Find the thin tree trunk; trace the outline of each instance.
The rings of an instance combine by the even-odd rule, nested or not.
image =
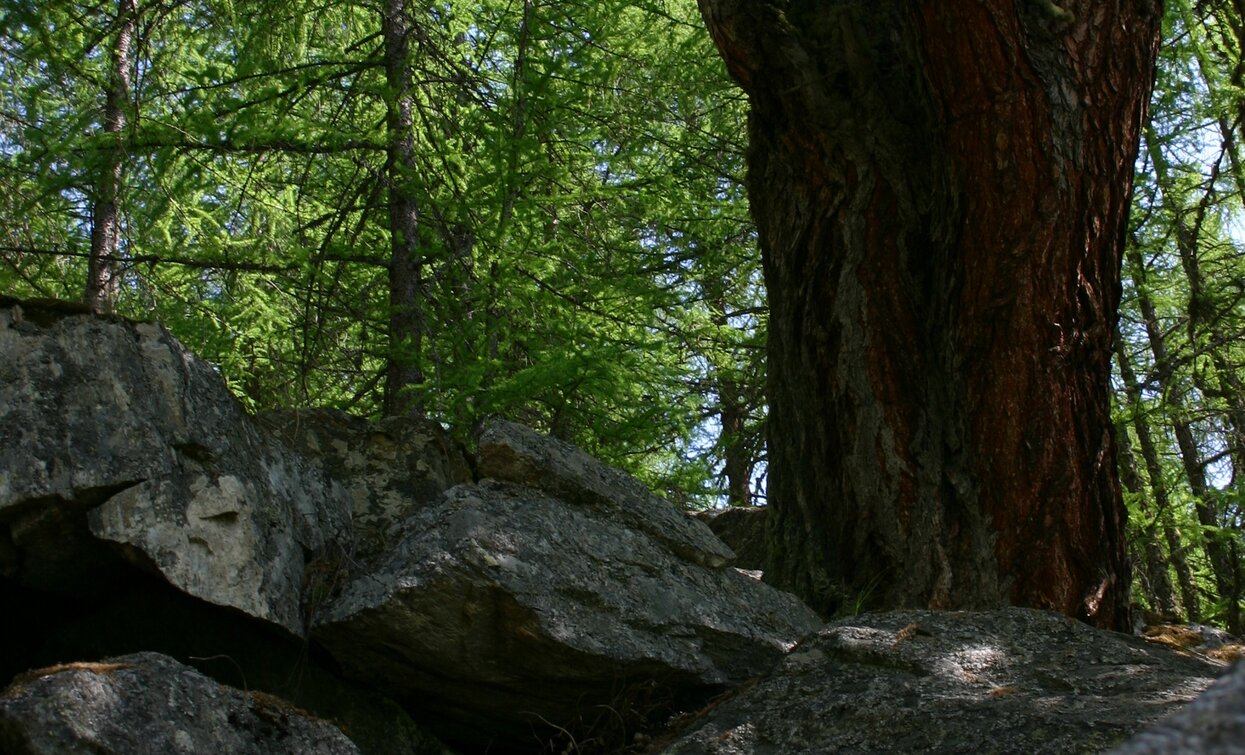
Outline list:
[[[1141,541],[1137,546],[1139,552],[1133,554],[1134,564],[1139,566],[1140,588],[1155,612],[1163,616],[1174,617],[1178,613],[1175,598],[1175,592],[1169,576],[1169,570],[1158,539],[1158,520],[1145,504],[1144,488],[1139,468],[1126,425],[1121,422],[1117,426],[1118,453],[1121,479],[1124,489],[1141,501],[1141,510],[1147,517],[1147,523],[1141,530]]]
[[[517,45],[511,78],[511,90],[515,100],[512,122],[512,138],[509,152],[506,177],[511,183],[506,193],[500,216],[500,224],[503,229],[507,226],[512,218],[515,204],[521,193],[520,158],[520,150],[527,132],[528,98],[526,77],[531,39],[531,25],[533,20],[534,6],[533,0],[524,0],[522,15],[517,37]]]
[[[1223,151],[1207,182],[1207,189],[1198,205],[1195,226],[1199,230],[1216,193],[1220,161],[1226,156],[1238,199],[1245,205],[1245,169],[1242,165],[1237,132],[1245,115],[1245,96],[1238,95],[1245,83],[1245,60],[1238,60],[1231,75],[1233,91],[1225,92],[1220,84],[1218,68],[1209,60],[1203,44],[1195,44],[1198,66],[1213,99],[1220,96],[1234,96],[1237,118],[1235,124],[1225,115],[1218,115],[1217,124],[1222,140]],[[1238,472],[1245,471],[1245,384],[1225,358],[1223,349],[1227,344],[1241,340],[1239,335],[1221,332],[1221,313],[1209,318],[1205,306],[1191,306],[1190,310],[1200,315],[1201,325],[1209,328],[1208,339],[1217,376],[1217,395],[1228,404],[1228,443],[1233,463],[1233,485]],[[1221,15],[1217,20],[1229,28],[1239,51],[1245,43],[1245,27],[1242,14],[1245,10],[1245,0],[1232,0],[1236,14]],[[1185,246],[1195,252],[1191,257],[1182,249],[1182,262],[1189,271],[1189,259],[1193,260],[1190,297],[1191,304],[1206,305],[1207,299],[1203,293],[1200,273],[1196,265],[1196,231],[1193,246]],[[1194,16],[1194,10],[1187,0],[1180,0],[1180,12],[1186,26],[1198,23]],[[1156,158],[1161,161],[1164,157],[1160,150]],[[1189,327],[1194,327],[1195,321],[1190,317]]]
[[[137,23],[137,0],[119,0],[115,24],[116,28],[103,115],[103,130],[106,137],[103,160],[93,188],[91,245],[86,284],[84,290],[84,303],[96,313],[112,312],[118,291],[118,263],[121,222],[119,205],[126,155],[124,139],[131,88],[130,74],[132,45]]]
[[[387,175],[391,247],[389,274],[390,317],[389,322],[390,355],[385,384],[384,412],[389,416],[422,413],[422,404],[411,391],[424,383],[422,359],[425,324],[423,293],[424,260],[420,240],[420,210],[413,186],[416,175],[413,111],[414,95],[410,69],[410,36],[412,29],[406,0],[385,0],[382,12],[382,31],[386,77],[389,93],[386,123],[388,135]]]
[[[722,369],[710,365],[709,379],[717,395],[717,411],[719,426],[718,446],[721,450],[723,461],[723,472],[726,482],[728,504],[732,506],[748,506],[752,504],[751,480],[755,462],[747,437],[748,408],[740,381],[731,373],[730,368]],[[703,277],[701,283],[705,302],[712,312],[712,322],[720,331],[730,327],[726,297],[726,284],[719,278]]]
[[[1148,423],[1141,410],[1141,388],[1121,338],[1117,334],[1115,351],[1126,396],[1129,402],[1132,425],[1137,436],[1142,458],[1145,465],[1155,512],[1155,527],[1161,528],[1168,550],[1168,557],[1176,575],[1185,614],[1191,622],[1201,621],[1200,603],[1190,567],[1185,554],[1181,535],[1172,522],[1172,509],[1157,448]],[[1148,531],[1143,535],[1147,540],[1147,549],[1157,546],[1154,534]],[[1127,460],[1128,455],[1124,445],[1124,433],[1121,432],[1120,455]],[[1156,595],[1170,593],[1170,579],[1167,586],[1156,589]],[[1149,570],[1152,574],[1159,568],[1157,563],[1162,561],[1161,557],[1149,557],[1156,563]],[[1161,610],[1168,610],[1165,604]]]
[[[1188,289],[1187,326],[1195,360],[1203,342],[1219,343],[1216,322],[1209,316],[1210,300],[1204,287],[1198,254],[1198,242],[1210,202],[1213,185],[1194,208],[1176,207],[1175,241]],[[1190,486],[1199,523],[1205,528],[1215,530],[1223,526],[1215,492],[1206,478],[1206,466],[1194,437],[1192,424],[1184,418],[1178,403],[1174,430]],[[1230,548],[1213,532],[1204,537],[1219,597],[1224,601],[1229,632],[1241,632],[1240,596],[1233,576],[1238,566],[1231,557]],[[1173,369],[1162,334],[1158,328],[1156,312],[1142,278],[1139,299],[1155,355],[1160,381],[1172,379]],[[1183,199],[1175,188],[1174,177],[1153,129],[1146,129],[1148,149],[1160,188],[1164,189],[1170,201],[1180,203]],[[1204,370],[1195,365],[1192,374],[1194,383],[1204,396],[1218,391],[1218,387],[1211,384]],[[1229,397],[1229,411],[1225,419],[1229,432],[1229,449],[1238,448],[1234,442],[1236,413],[1230,407],[1240,399]],[[1139,271],[1144,271],[1141,253],[1134,247],[1129,251],[1131,264]],[[1211,353],[1211,365],[1223,365],[1221,354]],[[1160,364],[1159,353],[1164,355]]]
[[[719,402],[719,444],[722,450],[724,465],[723,472],[727,482],[727,499],[730,506],[752,506],[751,480],[754,463],[746,437],[747,410],[742,398],[742,391],[737,381],[729,377],[720,375],[715,380]]]
[[[1156,379],[1172,410],[1172,427],[1188,484],[1193,497],[1196,516],[1202,527],[1219,527],[1219,516],[1206,479],[1205,467],[1179,392],[1172,382],[1174,378],[1174,367],[1166,342],[1166,338],[1159,325],[1156,307],[1150,298],[1145,277],[1144,261],[1135,244],[1128,247],[1129,263],[1133,268],[1138,291],[1138,302],[1154,359]],[[1201,537],[1200,541],[1210,561],[1216,588],[1221,596],[1231,591],[1231,566],[1223,545],[1213,538]]]
[[[523,178],[520,173],[520,151],[528,130],[528,96],[526,76],[530,51],[534,4],[533,0],[523,0],[522,13],[517,35],[515,57],[512,67],[510,84],[511,94],[515,98],[507,160],[506,180],[510,182],[505,193],[496,230],[497,238],[505,238],[514,214],[514,208],[523,191]],[[496,380],[499,374],[501,335],[507,316],[503,301],[501,286],[501,267],[494,258],[489,264],[484,324],[484,368],[480,386],[482,395]],[[483,413],[477,405],[476,422],[484,420]]]
[[[770,302],[770,579],[828,613],[859,598],[871,605],[964,608],[1011,603],[1057,609],[1107,627],[1127,626],[1129,570],[1109,408],[1109,372],[1119,286],[1119,262],[1139,133],[1152,81],[1161,9],[1153,2],[1074,0],[1064,13],[1049,3],[1008,0],[841,3],[699,0],[703,15],[731,73],[751,97],[748,190],[760,237]]]
[[[1214,164],[1203,194],[1195,208],[1178,207],[1182,214],[1177,218],[1176,240],[1189,291],[1187,324],[1194,353],[1193,380],[1204,396],[1217,397],[1225,403],[1222,417],[1232,469],[1232,485],[1236,488],[1241,470],[1245,470],[1245,388],[1224,350],[1241,335],[1224,332],[1222,308],[1216,308],[1213,294],[1205,288],[1199,256],[1199,244],[1203,223],[1208,216],[1217,194],[1220,165],[1224,156],[1228,158],[1230,174],[1236,185],[1238,198],[1245,185],[1237,138],[1240,116],[1245,114],[1245,98],[1238,94],[1245,79],[1245,61],[1236,60],[1229,85],[1222,81],[1221,69],[1213,60],[1199,32],[1195,9],[1187,0],[1179,0],[1177,11],[1186,27],[1191,30],[1196,60],[1212,99],[1234,97],[1238,118],[1234,125],[1224,113],[1218,116],[1217,123],[1223,142],[1223,153]],[[1222,563],[1212,565],[1216,575],[1216,585],[1225,604],[1229,630],[1238,634],[1245,628],[1242,615],[1242,590],[1238,576],[1241,565],[1235,554],[1241,531],[1234,528],[1226,542],[1217,543]],[[1244,1],[1234,0],[1233,11],[1225,8],[1214,10],[1214,23],[1228,27],[1238,52],[1245,41]],[[1156,172],[1165,191],[1173,187],[1165,157],[1161,150],[1151,145]],[[1215,518],[1219,526],[1227,525],[1216,509]],[[1190,208],[1193,217],[1191,221],[1185,217]],[[1197,360],[1204,352],[1210,360]]]
[[[1239,373],[1228,361],[1224,351],[1229,344],[1240,340],[1240,335],[1231,336],[1222,331],[1220,314],[1207,323],[1214,375],[1215,394],[1226,403],[1225,424],[1227,431],[1227,445],[1232,466],[1231,486],[1239,491],[1245,482],[1245,384],[1240,380]],[[1245,621],[1242,616],[1242,600],[1245,596],[1241,578],[1241,562],[1238,556],[1238,543],[1242,536],[1239,526],[1233,533],[1228,554],[1232,564],[1232,590],[1225,598],[1227,605],[1229,630],[1238,635],[1245,631]],[[1234,176],[1238,195],[1245,190],[1245,177],[1240,166],[1235,136],[1225,119],[1221,118],[1219,124]],[[1190,291],[1191,297],[1203,293]]]

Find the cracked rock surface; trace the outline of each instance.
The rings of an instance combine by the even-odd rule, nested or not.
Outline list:
[[[680,558],[664,540],[620,523],[611,506],[570,503],[535,488],[492,480],[452,488],[440,501],[415,513],[405,524],[406,535],[377,570],[357,576],[317,622],[312,634],[352,676],[375,684],[397,699],[420,699],[456,724],[459,737],[487,729],[497,742],[522,743],[545,721],[570,729],[627,698],[654,680],[672,696],[704,697],[771,668],[802,635],[821,625],[817,616],[796,599],[727,567],[713,568]]]
[[[111,554],[119,554],[197,598],[246,612],[301,636],[304,630],[301,593],[308,556],[348,535],[349,505],[341,489],[307,461],[260,431],[210,365],[190,353],[160,325],[84,315],[54,317],[33,304],[0,307],[0,473],[0,568],[4,576],[39,589],[106,589]]]
[[[1013,607],[996,611],[968,612],[899,611],[834,620],[791,652],[773,672],[708,712],[665,749],[665,753],[737,755],[805,752],[1076,753],[1104,751],[1199,695],[1225,670],[1223,664],[1181,654],[1132,636],[1097,630],[1056,613]]]

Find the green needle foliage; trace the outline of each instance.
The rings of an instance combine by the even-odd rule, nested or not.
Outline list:
[[[465,437],[488,416],[508,416],[584,446],[689,507],[764,502],[766,308],[755,235],[742,187],[746,102],[728,80],[693,4],[681,2],[407,1],[139,0],[134,34],[123,61],[115,56],[125,2],[0,2],[0,290],[13,295],[82,299],[92,250],[93,212],[118,142],[105,128],[108,91],[120,64],[129,73],[120,165],[117,311],[162,322],[218,369],[247,407],[331,406],[374,417],[385,411],[386,373],[395,360],[418,367],[419,379],[389,389]],[[1130,511],[1138,604],[1156,613],[1241,627],[1245,570],[1245,286],[1244,23],[1233,2],[1169,0],[1159,80],[1143,145],[1125,273],[1116,383],[1121,474]],[[398,91],[387,74],[383,13],[402,5],[409,90]],[[413,238],[399,237],[417,274],[401,302],[394,294],[394,198],[414,212]],[[390,115],[408,106],[410,125],[395,132]],[[393,331],[398,306],[418,336]],[[409,159],[391,162],[398,143],[410,144]]]
[[[326,404],[369,416],[385,411],[386,369],[396,360],[418,367],[419,380],[399,386],[413,405],[464,434],[488,416],[507,415],[576,442],[633,471],[689,506],[716,503],[730,490],[749,492],[762,462],[764,308],[755,242],[740,188],[744,103],[728,82],[694,9],[685,3],[405,2],[408,93],[397,92],[386,74],[382,2],[275,3],[268,0],[139,1],[136,39],[123,65],[132,73],[123,146],[118,312],[160,320],[219,369],[248,408]],[[0,174],[9,188],[0,200],[0,287],[12,294],[81,298],[91,249],[91,209],[106,148],[102,111],[121,6],[55,0],[40,7],[4,0],[0,60]],[[417,273],[405,301],[394,300],[391,202],[401,197],[418,217],[413,237],[404,241]],[[387,111],[409,107],[409,131],[387,129]],[[394,172],[388,157],[401,139],[411,145],[410,158]],[[396,333],[391,315],[401,305],[416,331]]]
[[[1156,89],[1139,168],[1130,246],[1126,253],[1124,299],[1119,331],[1118,363],[1120,462],[1132,519],[1137,601],[1158,613],[1220,623],[1240,633],[1245,596],[1242,491],[1245,484],[1245,292],[1245,257],[1241,255],[1245,185],[1240,145],[1245,96],[1241,50],[1245,27],[1233,3],[1170,1]]]

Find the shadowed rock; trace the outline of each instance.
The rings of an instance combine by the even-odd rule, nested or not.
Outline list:
[[[1238,662],[1233,669],[1193,702],[1113,751],[1111,755],[1167,755],[1171,753],[1214,753],[1218,755],[1245,755],[1245,662]]]
[[[1101,631],[1051,612],[1015,608],[984,612],[894,612],[837,620],[800,644],[770,675],[708,712],[664,752],[686,755],[707,753],[739,755],[800,752],[1079,753],[1105,750],[1200,694],[1224,668],[1220,664],[1184,655],[1130,636]]]
[[[767,551],[765,536],[766,517],[769,509],[765,507],[746,506],[704,511],[695,513],[696,518],[706,523],[716,536],[737,554],[733,564],[740,568],[759,571],[764,571]]]
[[[305,460],[259,432],[212,367],[188,352],[159,325],[88,316],[29,317],[21,304],[0,309],[0,543],[4,575],[28,586],[49,589],[105,590],[108,583],[94,572],[107,558],[96,539],[110,542],[131,562],[155,572],[189,594],[270,621],[295,634],[302,634],[301,594],[307,555],[346,536],[350,511],[341,490]]]
[[[278,699],[261,693],[248,693],[218,684],[168,657],[154,653],[140,653],[93,663],[68,664],[32,672],[15,681],[0,697],[0,751],[13,755],[64,755],[70,753],[228,753],[242,755],[349,755],[360,752],[339,729]]]
[[[622,504],[569,503],[534,488],[488,480],[451,489],[440,503],[417,512],[406,523],[407,534],[380,569],[355,579],[317,622],[313,634],[350,674],[376,683],[390,695],[437,709],[455,728],[445,736],[455,741],[537,747],[552,725],[581,734],[601,712],[624,704],[641,687],[660,686],[669,698],[661,711],[767,671],[801,635],[821,625],[817,617],[799,601],[728,568],[710,568],[684,559],[647,530],[632,529],[615,518]]]

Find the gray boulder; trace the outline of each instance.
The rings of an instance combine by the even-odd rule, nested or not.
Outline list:
[[[1245,662],[1238,662],[1233,669],[1193,702],[1154,726],[1137,735],[1122,746],[1112,751],[1112,755],[1168,755],[1172,753],[1214,753],[1218,755],[1245,755]]]
[[[442,736],[459,743],[539,748],[552,731],[569,731],[580,748],[591,740],[599,750],[605,736],[597,727],[627,728],[641,697],[657,695],[640,718],[650,718],[689,699],[699,699],[770,669],[800,636],[821,626],[818,617],[795,598],[728,568],[711,568],[682,558],[669,542],[690,543],[701,535],[687,518],[669,517],[669,527],[684,526],[693,533],[666,532],[663,538],[618,520],[620,503],[567,502],[534,488],[488,480],[451,489],[437,505],[417,511],[406,523],[407,534],[378,571],[354,579],[315,625],[312,636],[336,658],[347,674],[375,684],[395,699],[418,702],[452,728]]]
[[[188,352],[159,325],[83,315],[67,315],[39,304],[11,303],[0,307],[0,470],[0,564],[4,576],[38,589],[106,587],[95,566],[108,561],[97,540],[107,541],[132,562],[157,573],[181,590],[201,599],[240,610],[300,635],[304,630],[301,595],[308,557],[348,536],[350,511],[344,492],[303,459],[259,431],[211,366]]]
[[[329,408],[267,411],[255,417],[261,426],[299,453],[318,464],[327,476],[341,484],[352,506],[354,558],[366,559],[378,553],[394,540],[397,525],[417,507],[435,499],[445,490],[473,479],[468,458],[437,422],[419,418],[395,417],[372,421]]]
[[[225,687],[161,654],[141,653],[94,663],[68,664],[32,672],[18,679],[0,695],[0,751],[12,755],[53,755],[115,753],[119,755],[225,753],[242,755],[307,754],[346,755],[360,752],[339,729],[275,697]]]
[[[735,554],[706,526],[652,493],[636,479],[597,460],[573,445],[541,434],[525,426],[505,421],[495,421],[485,427],[479,437],[478,476],[524,485],[544,491],[566,502],[594,507],[624,525],[645,533],[659,541],[680,557],[708,567],[720,567],[734,560]]]
[[[1076,753],[1104,751],[1197,696],[1225,669],[1218,663],[1181,654],[1135,637],[1101,631],[1051,612],[1015,608],[985,612],[894,612],[837,620],[800,644],[771,674],[706,712],[663,752],[685,755],[708,753],[739,755],[807,752],[1038,753]],[[1218,750],[1176,749],[1167,752],[1214,752]]]
[[[6,642],[0,645],[0,684],[28,669],[55,665],[68,658],[90,661],[150,651],[167,655],[228,686],[273,695],[340,727],[365,755],[443,755],[447,751],[400,706],[363,685],[344,680],[322,661],[324,655],[301,639],[245,614],[197,600],[154,578],[143,579],[131,569],[129,586],[99,605],[78,607],[58,595],[47,600],[31,602],[28,595],[5,593],[0,579],[0,606],[17,620],[6,622]],[[13,634],[42,619],[51,619],[37,632]]]

